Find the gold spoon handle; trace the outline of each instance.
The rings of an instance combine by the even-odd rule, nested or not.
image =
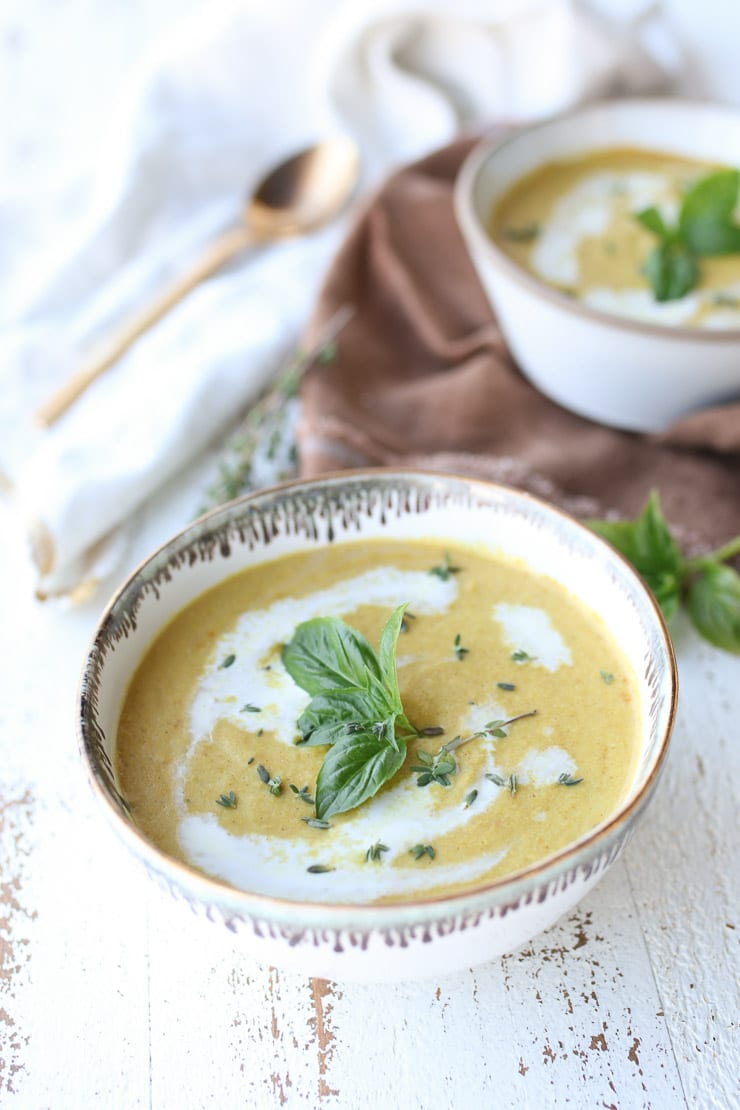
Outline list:
[[[229,260],[255,242],[255,236],[245,227],[238,227],[227,232],[213,242],[191,269],[158,295],[87,360],[64,385],[39,407],[36,413],[36,421],[47,428],[58,419],[88,387],[125,353],[131,345],[199,283],[216,272]]]

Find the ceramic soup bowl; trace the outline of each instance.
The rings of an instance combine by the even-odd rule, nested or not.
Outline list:
[[[455,214],[475,267],[518,366],[538,389],[565,408],[605,424],[636,431],[659,431],[691,411],[740,398],[740,329],[735,325],[712,329],[642,321],[608,313],[566,295],[537,278],[513,261],[492,239],[488,229],[493,208],[515,183],[544,165],[614,148],[639,148],[723,166],[740,167],[740,111],[735,107],[657,99],[626,99],[596,104],[517,132],[506,139],[486,139],[473,150],[461,168],[455,188]]]
[[[549,505],[512,489],[463,478],[408,472],[373,471],[352,473],[286,485],[241,499],[203,516],[161,547],[131,575],[104,612],[84,667],[79,698],[79,729],[82,757],[102,811],[126,847],[154,879],[176,899],[237,935],[239,944],[259,961],[331,979],[392,980],[424,976],[431,968],[462,969],[515,949],[564,914],[596,884],[620,854],[654,789],[664,759],[675,711],[677,684],[674,657],[662,617],[651,595],[624,559],[588,529]],[[153,638],[188,603],[235,572],[288,554],[350,543],[360,538],[427,539],[446,547],[464,541],[524,562],[533,572],[548,576],[602,617],[634,669],[639,690],[639,758],[633,781],[617,810],[577,841],[527,869],[454,895],[378,904],[325,904],[261,895],[228,886],[166,855],[140,833],[119,788],[114,767],[117,723],[129,681]]]

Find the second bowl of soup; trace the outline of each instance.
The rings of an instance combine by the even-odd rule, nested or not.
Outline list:
[[[523,131],[504,141],[483,143],[470,156],[459,175],[455,199],[458,219],[472,257],[512,351],[523,370],[541,390],[566,407],[604,423],[635,430],[657,430],[699,408],[740,397],[740,228],[736,219],[740,158],[740,113],[731,108],[674,101],[617,101],[595,106]]]

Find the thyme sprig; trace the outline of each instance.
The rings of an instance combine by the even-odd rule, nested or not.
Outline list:
[[[262,764],[258,764],[256,770],[259,777],[262,782],[267,785],[270,793],[275,796],[279,796],[282,791],[282,780],[280,776],[271,776],[269,771]]]
[[[462,646],[461,638],[461,634],[457,633],[454,640],[453,647],[453,653],[458,661],[463,661],[466,655],[469,654],[469,649]]]
[[[475,739],[482,738],[491,738],[504,739],[507,735],[505,729],[510,725],[520,720],[536,715],[537,709],[519,714],[508,719],[499,719],[490,721],[481,729],[466,736],[459,735],[441,747],[436,755],[419,749],[416,754],[420,762],[410,768],[411,772],[417,774],[417,786],[423,787],[434,783],[444,786],[450,786],[449,776],[456,772],[457,764],[451,752]]]
[[[299,800],[309,805],[313,806],[316,802],[310,793],[307,785],[300,789],[294,784],[290,782],[289,788],[296,797]]]
[[[232,790],[227,793],[222,793],[216,800],[216,804],[224,808],[233,809],[237,808],[237,798],[234,791]]]
[[[459,574],[462,568],[460,566],[452,565],[449,551],[445,551],[442,563],[432,567],[428,572],[430,575],[438,577],[441,581],[447,581],[451,575]]]
[[[317,343],[308,351],[297,350],[277,373],[275,381],[247,411],[241,423],[228,443],[218,465],[218,477],[206,491],[204,504],[200,507],[199,514],[235,498],[259,485],[255,472],[255,462],[264,445],[266,459],[274,464],[278,456],[284,456],[287,464],[279,469],[275,480],[283,480],[295,472],[295,445],[291,417],[300,384],[306,371],[315,364],[327,364],[336,357],[336,339],[356,311],[352,306],[346,305],[339,309],[329,321]]]
[[[389,847],[379,841],[377,841],[367,849],[365,856],[365,862],[382,862],[382,853],[389,851]]]
[[[574,778],[569,772],[564,772],[559,775],[557,782],[561,785],[568,786],[573,786],[584,782],[583,778]]]

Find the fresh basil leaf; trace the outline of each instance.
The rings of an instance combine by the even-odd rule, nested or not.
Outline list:
[[[282,654],[283,663],[295,682],[313,696],[334,690],[353,688],[367,690],[382,685],[382,675],[376,654],[363,635],[337,618],[316,618],[297,626],[292,641],[283,647]]]
[[[408,606],[407,603],[396,608],[386,622],[380,637],[379,648],[379,661],[383,680],[392,700],[394,708],[401,710],[401,704],[396,665],[396,650],[398,638],[405,611]]]
[[[673,237],[674,233],[667,226],[660,211],[655,206],[651,206],[634,214],[634,218],[640,223],[649,231],[661,239],[669,239]]]
[[[664,241],[650,252],[645,263],[643,270],[657,301],[664,302],[679,299],[694,287],[698,279],[698,269],[695,259],[686,246],[679,242]]]
[[[383,720],[394,708],[387,699],[358,689],[333,691],[315,696],[297,722],[302,738],[302,743],[312,746],[333,744],[337,739],[346,734],[349,726],[360,725],[364,726],[375,721]]]
[[[690,584],[687,599],[688,610],[693,623],[702,636],[718,647],[731,652],[740,654],[740,575],[730,566],[719,564],[708,564]]]
[[[680,573],[683,561],[679,550],[670,532],[661,510],[658,494],[653,489],[642,512],[635,522],[635,537],[640,565],[648,572],[657,572],[666,571]]]
[[[657,493],[653,491],[639,517],[633,522],[590,521],[589,526],[621,552],[642,576],[654,594],[667,619],[673,616],[679,605],[681,584],[684,562],[662,514]]]
[[[740,186],[740,170],[729,169],[711,174],[697,182],[686,194],[683,200],[679,220],[680,234],[687,247],[696,255],[717,255],[740,252],[740,227],[733,222],[733,214],[737,203]]]
[[[407,746],[402,740],[395,749],[371,727],[362,732],[347,736],[339,740],[329,749],[318,775],[316,789],[316,813],[318,818],[323,820],[356,807],[377,793],[381,786],[396,774],[404,762]],[[392,719],[389,728],[393,732],[396,719]]]

